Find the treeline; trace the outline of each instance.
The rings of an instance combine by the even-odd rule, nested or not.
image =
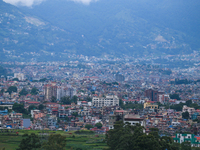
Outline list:
[[[34,150],[38,149],[47,150],[65,150],[66,144],[66,137],[59,134],[52,134],[48,136],[49,135],[41,136],[40,136],[34,133],[29,134],[31,135],[25,134],[24,133],[23,138],[18,147],[16,150]]]
[[[106,140],[108,147],[109,145],[109,150],[191,150],[191,144],[188,142],[184,142],[180,144],[179,143],[175,143],[171,137],[165,136],[160,137],[158,133],[159,130],[156,128],[149,128],[150,132],[147,136],[147,134],[142,131],[144,131],[144,127],[143,127],[138,124],[135,125],[137,126],[133,126],[129,124],[124,124],[124,123],[120,121],[115,123],[114,128],[114,129],[109,130],[106,135]]]
[[[192,103],[192,100],[188,100],[188,101],[185,102],[187,103],[181,103],[173,105],[170,106],[170,105],[165,106],[166,109],[170,109],[168,108],[176,110],[177,111],[182,111],[183,105],[188,105],[186,106],[191,107],[196,109],[200,109],[200,106],[198,104],[194,103]]]
[[[195,84],[199,82],[200,82],[200,79],[196,81],[192,81],[187,79],[178,80],[180,79],[175,79],[175,81],[171,81],[170,84],[178,84],[176,85],[181,84],[190,84],[194,83]]]
[[[7,74],[7,70],[1,66],[0,67],[0,77],[2,75],[6,76]]]
[[[128,103],[124,104],[121,98],[119,101],[119,106],[125,110],[128,109],[143,109],[143,104],[141,104],[135,101],[134,103],[132,102],[126,102]]]

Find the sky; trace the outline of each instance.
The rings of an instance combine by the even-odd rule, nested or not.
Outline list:
[[[13,5],[20,5],[30,7],[33,5],[35,5],[39,4],[43,1],[46,1],[44,0],[3,0],[4,2],[9,3]],[[70,1],[78,2],[88,5],[92,2],[98,1],[96,0],[72,0]]]

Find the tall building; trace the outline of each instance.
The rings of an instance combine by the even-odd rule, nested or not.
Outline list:
[[[25,75],[22,73],[14,73],[14,78],[17,78],[21,81],[25,80]]]
[[[115,76],[116,81],[117,81],[121,82],[125,80],[125,78],[123,74],[119,73],[118,72]]]
[[[151,101],[159,101],[159,95],[164,93],[162,92],[161,92],[151,89],[149,89],[145,91],[145,97],[149,98]]]
[[[57,98],[59,101],[62,97],[66,96],[69,96],[71,98],[76,95],[76,89],[72,87],[61,87],[63,86],[57,88]]]
[[[93,97],[92,102],[92,106],[100,107],[107,106],[119,106],[119,98],[115,95],[110,95],[112,96],[100,97]]]
[[[48,100],[52,100],[50,99],[54,96],[55,97],[57,97],[57,86],[55,85],[50,84],[46,84],[45,86],[44,84],[44,89],[45,99]]]

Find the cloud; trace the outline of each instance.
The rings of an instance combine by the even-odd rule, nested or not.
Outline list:
[[[91,2],[95,2],[99,0],[71,0],[75,2],[80,2],[84,4],[88,4],[87,5],[91,3]]]
[[[9,3],[13,5],[18,5],[30,7],[35,4],[36,4],[36,5],[41,3],[41,2],[45,0],[3,0],[4,2]]]
[[[44,0],[3,0],[4,2],[9,3],[13,5],[17,5],[31,7],[32,5],[36,5],[41,3],[42,1],[46,1]],[[95,2],[99,0],[69,0],[71,1],[78,2],[88,5],[92,2]]]

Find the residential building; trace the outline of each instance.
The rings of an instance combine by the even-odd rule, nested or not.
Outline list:
[[[186,112],[187,111],[191,116],[195,111],[195,109],[187,106],[185,104],[182,109],[182,112]]]
[[[193,134],[185,134],[177,133],[175,137],[173,138],[174,142],[179,143],[186,142],[190,142],[192,147],[200,147],[200,137],[195,137],[195,135]]]
[[[159,101],[159,95],[164,93],[162,92],[160,92],[156,90],[150,89],[149,89],[145,91],[145,96],[151,100],[152,101]]]
[[[145,129],[146,127],[146,123],[145,119],[140,117],[139,115],[128,114],[124,116],[124,123],[130,123],[132,125],[141,124],[139,125],[144,126]]]
[[[50,100],[53,96],[56,97],[57,97],[57,86],[55,85],[50,84],[46,84],[44,87],[44,91],[45,97],[46,100]]]
[[[98,107],[109,106],[119,106],[119,98],[115,95],[110,95],[112,96],[100,97],[93,97],[92,102],[92,106]]]
[[[14,73],[14,78],[17,78],[21,81],[25,80],[25,75],[22,73]]]

